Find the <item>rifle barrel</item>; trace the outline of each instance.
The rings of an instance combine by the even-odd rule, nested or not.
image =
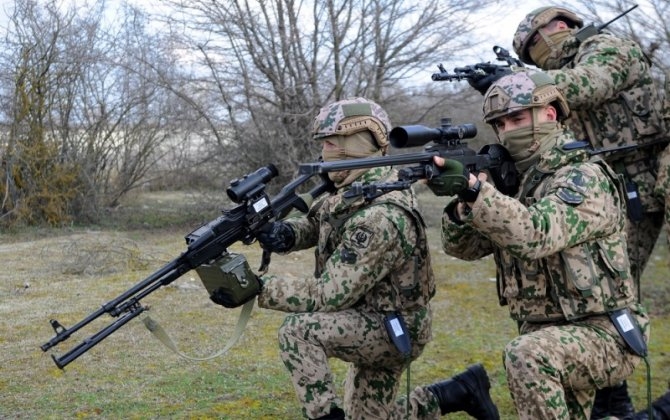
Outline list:
[[[420,163],[426,161],[431,161],[433,156],[438,156],[439,152],[435,151],[431,152],[425,151],[424,152],[410,153],[378,157],[352,159],[326,162],[308,163],[299,164],[299,174],[320,174],[344,170],[363,169],[377,167]]]
[[[146,308],[138,304],[132,311],[128,312],[106,327],[93,335],[89,337],[63,355],[59,357],[52,354],[51,356],[58,368],[62,369],[67,365],[85,353],[128,322],[146,310]]]

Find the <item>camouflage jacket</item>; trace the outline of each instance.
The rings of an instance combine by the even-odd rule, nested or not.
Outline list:
[[[446,253],[468,260],[477,259],[493,253],[497,267],[497,285],[500,303],[509,305],[511,317],[517,321],[541,322],[573,320],[632,305],[635,299],[635,289],[631,278],[625,238],[625,206],[619,180],[610,168],[603,162],[597,163],[589,161],[589,155],[583,150],[565,151],[562,145],[571,140],[570,132],[557,134],[557,146],[542,155],[537,165],[525,172],[518,197],[508,197],[499,192],[490,183],[485,183],[465,222],[459,225],[450,218],[452,203],[444,210],[441,242]]]
[[[649,62],[636,42],[603,33],[588,38],[580,45],[576,54],[570,62],[561,69],[547,71],[555,80],[558,87],[564,94],[572,112],[571,117],[567,123],[579,140],[588,140],[595,148],[610,148],[619,146],[648,143],[669,138],[667,123],[664,119],[664,101],[651,75]],[[613,153],[604,158],[618,173],[626,172],[636,182],[644,209],[648,212],[663,210],[662,203],[653,197],[653,188],[655,181],[656,159],[663,146],[659,145],[634,151]]]
[[[315,276],[297,281],[273,276],[265,276],[263,289],[259,299],[259,306],[290,312],[315,311],[336,311],[352,307],[367,312],[385,313],[398,310],[402,313],[415,338],[424,343],[429,340],[431,319],[429,303],[435,292],[434,280],[423,222],[417,210],[417,202],[413,190],[394,191],[377,198],[370,203],[365,203],[363,198],[347,199],[343,197],[345,189],[315,202],[306,216],[288,221],[294,231],[296,240],[293,250],[315,247],[316,267]],[[389,168],[375,168],[364,173],[359,179],[363,183],[397,179],[397,173]]]

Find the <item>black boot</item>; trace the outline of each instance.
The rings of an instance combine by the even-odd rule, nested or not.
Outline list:
[[[340,408],[336,407],[332,409],[331,409],[330,413],[324,416],[320,417],[314,420],[344,420],[345,418],[345,414],[343,410]]]
[[[620,418],[624,418],[629,417],[635,414],[635,410],[628,392],[627,383],[625,380],[622,384],[597,390],[593,408],[591,415],[591,419],[598,419],[610,416]]]
[[[649,410],[640,411],[632,416],[626,418],[626,420],[670,420],[670,390],[664,394],[653,402],[652,403],[652,418],[649,417]]]
[[[499,414],[497,408],[491,399],[489,394],[490,384],[488,377],[484,368],[480,363],[469,367],[466,371],[455,376],[448,380],[427,386],[426,389],[433,393],[438,400],[442,415],[453,412],[464,411],[473,417],[480,420],[499,420]]]

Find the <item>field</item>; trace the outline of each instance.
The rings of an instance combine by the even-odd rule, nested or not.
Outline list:
[[[197,213],[190,201],[174,195],[151,195],[126,204],[126,216],[132,214],[134,222],[119,230],[109,226],[0,233],[0,259],[3,263],[0,278],[0,419],[86,419],[90,418],[135,419],[300,419],[300,410],[290,382],[278,355],[276,332],[283,318],[281,313],[255,308],[243,337],[225,356],[197,363],[180,358],[152,336],[137,318],[61,371],[39,347],[54,335],[48,320],[54,318],[68,328],[184,251],[184,236],[198,224],[181,221],[180,228],[155,228],[169,221]],[[456,374],[472,363],[483,362],[492,381],[492,396],[505,419],[515,418],[501,365],[501,349],[516,333],[506,309],[497,305],[492,259],[469,263],[448,257],[439,249],[439,214],[444,203],[428,194],[420,195],[429,226],[429,236],[439,291],[434,300],[434,339],[420,359],[411,365],[411,386],[433,383]],[[145,298],[151,316],[170,334],[180,350],[192,356],[204,357],[221,349],[234,330],[239,311],[222,308],[211,303],[194,271]],[[670,377],[670,289],[667,245],[662,237],[643,279],[643,299],[653,313],[651,351],[652,395],[657,396],[667,388]],[[270,272],[298,277],[312,273],[312,251],[305,251],[285,256],[273,256]],[[59,356],[113,320],[106,315],[50,351]],[[637,408],[646,406],[646,372],[642,365],[629,382]],[[230,251],[245,253],[253,268],[261,261],[258,246],[235,245]],[[333,360],[332,366],[337,378],[344,378],[345,364]],[[199,216],[203,222],[217,216],[217,211],[206,210]],[[446,418],[465,419],[467,415],[455,414]],[[401,392],[406,392],[404,379]]]

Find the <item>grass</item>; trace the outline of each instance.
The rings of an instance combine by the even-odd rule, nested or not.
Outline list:
[[[82,228],[0,234],[0,256],[6,269],[0,272],[0,419],[87,419],[91,418],[158,419],[300,419],[300,408],[279,355],[275,335],[284,314],[256,308],[240,342],[225,356],[205,362],[191,362],[180,358],[154,339],[139,320],[135,319],[61,371],[39,347],[54,335],[48,320],[54,317],[68,328],[184,251],[184,237],[198,222],[184,229],[134,229],[159,224],[152,216],[152,205],[163,207],[159,220],[168,212],[180,226],[188,224],[178,206],[187,204],[193,212],[193,201],[153,195],[147,208],[133,207],[133,226],[122,230]],[[434,301],[434,338],[420,359],[411,365],[412,386],[432,383],[452,376],[474,362],[483,362],[492,381],[491,394],[505,420],[515,417],[501,364],[501,349],[516,333],[506,309],[498,306],[493,281],[495,270],[491,258],[471,263],[451,258],[440,251],[439,216],[443,204],[440,199],[421,194],[422,205],[427,221],[438,288]],[[202,358],[222,348],[233,330],[239,312],[212,305],[194,272],[151,294],[143,302],[151,308],[147,313],[165,328],[183,352]],[[643,281],[644,301],[654,313],[651,344],[652,392],[655,397],[666,389],[670,367],[670,331],[663,327],[668,320],[668,252],[664,238],[656,249]],[[305,251],[285,256],[273,255],[272,272],[293,276],[309,275],[312,270],[312,251]],[[113,320],[106,315],[48,352],[60,355]],[[640,366],[629,382],[636,407],[645,407],[646,384],[644,368]],[[261,260],[257,246],[234,245],[230,251],[244,252],[253,267]],[[332,367],[338,380],[345,378],[346,364],[333,359]],[[453,414],[449,419],[467,419],[467,415]],[[400,392],[406,392],[404,378]]]

